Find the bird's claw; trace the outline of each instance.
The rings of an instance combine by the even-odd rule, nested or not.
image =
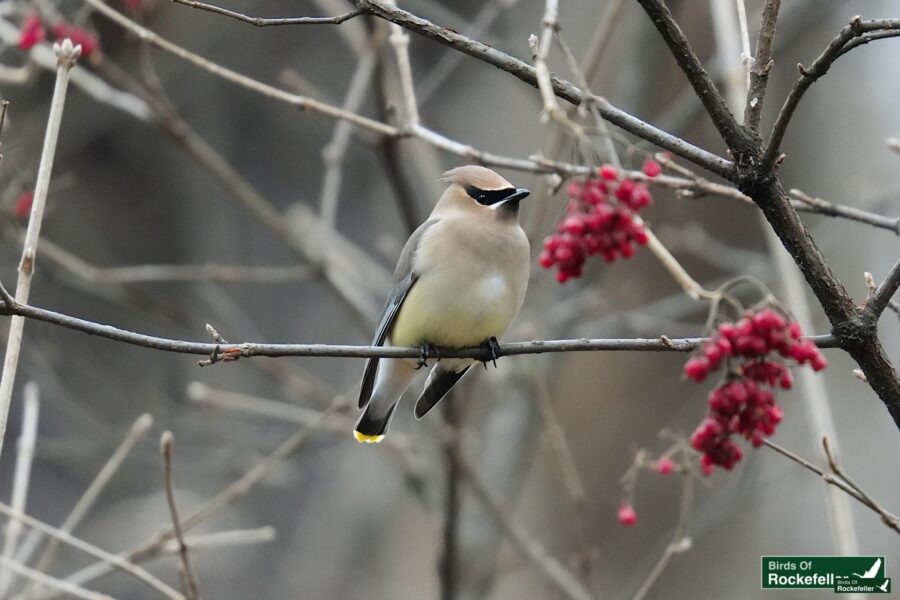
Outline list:
[[[420,355],[415,368],[417,370],[428,366],[427,361],[429,357],[438,358],[438,352],[436,346],[427,342],[420,345]]]
[[[482,343],[482,347],[490,353],[489,361],[492,362],[495,368],[497,367],[496,359],[500,357],[501,349],[498,341],[496,337],[492,337]],[[486,370],[488,360],[486,360],[481,362]]]

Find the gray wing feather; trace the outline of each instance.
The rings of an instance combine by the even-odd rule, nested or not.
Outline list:
[[[406,296],[418,278],[418,274],[413,271],[414,256],[424,232],[439,221],[431,218],[418,227],[410,237],[401,253],[394,275],[392,289],[386,301],[371,346],[382,346],[398,312]],[[365,407],[372,395],[379,359],[374,357],[367,360],[362,381],[359,399],[359,409]]]

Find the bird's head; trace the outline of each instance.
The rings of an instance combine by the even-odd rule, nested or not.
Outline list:
[[[504,178],[492,170],[481,166],[467,165],[448,170],[441,179],[450,184],[439,203],[437,209],[459,209],[473,211],[502,220],[517,220],[519,202],[530,194],[529,190],[515,187]]]

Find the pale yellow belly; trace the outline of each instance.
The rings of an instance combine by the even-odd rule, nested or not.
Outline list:
[[[423,277],[411,289],[396,318],[389,336],[390,344],[397,346],[417,346],[424,343],[447,347],[475,346],[492,337],[500,337],[506,332],[519,309],[521,301],[517,292],[501,275],[488,274],[477,277]]]

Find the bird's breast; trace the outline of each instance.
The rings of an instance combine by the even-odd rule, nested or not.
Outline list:
[[[410,291],[399,312],[390,336],[391,344],[401,346],[414,346],[426,342],[440,346],[459,347],[476,345],[491,337],[500,337],[507,331],[521,304],[520,287],[505,274],[496,271],[478,272],[472,269],[455,269],[451,267],[437,270],[422,276]]]

